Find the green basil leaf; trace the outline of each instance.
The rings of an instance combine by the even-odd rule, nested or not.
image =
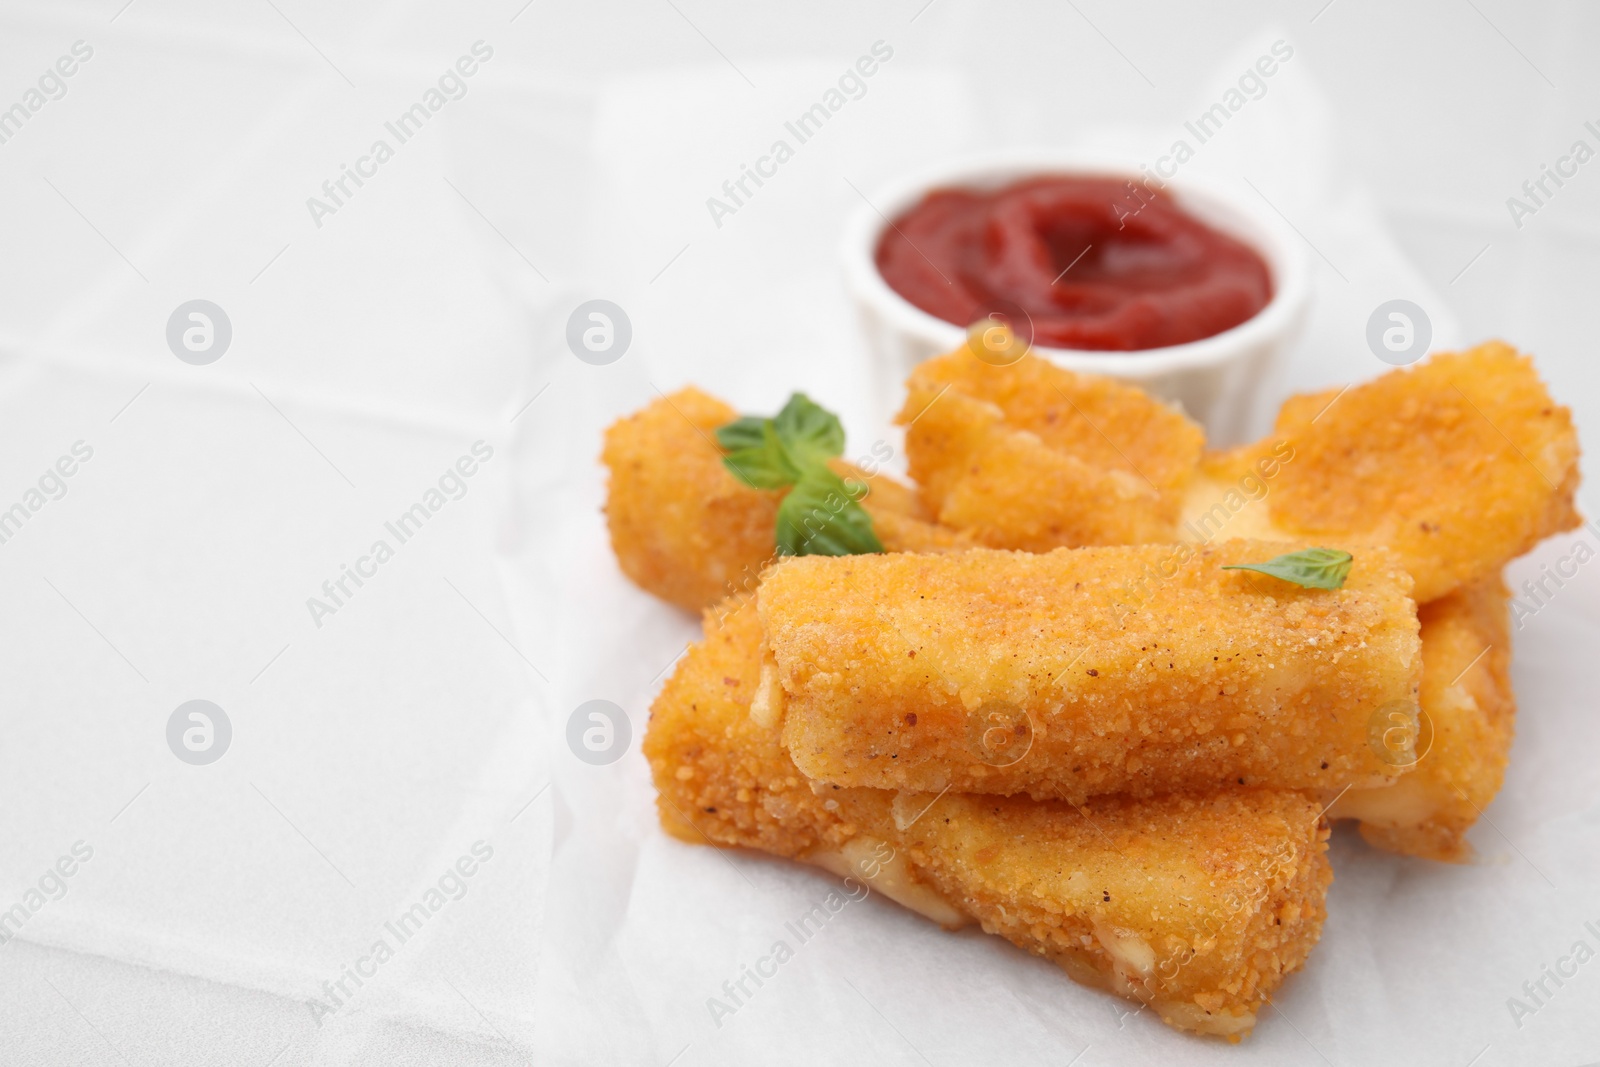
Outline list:
[[[769,420],[754,416],[745,416],[716,429],[715,434],[718,442],[724,451],[734,451],[762,446],[764,440],[763,427]]]
[[[794,393],[773,421],[779,437],[789,454],[801,469],[822,463],[843,453],[845,437],[842,425],[836,416],[812,401],[802,393]]]
[[[1284,554],[1262,563],[1225,566],[1221,569],[1240,569],[1260,572],[1307,588],[1334,589],[1341,588],[1350,571],[1353,559],[1349,552],[1321,547],[1314,547],[1297,552]]]
[[[724,466],[746,485],[759,489],[778,489],[794,484],[801,474],[784,447],[771,420],[761,420],[761,439],[759,444],[730,452],[723,457]]]
[[[777,514],[776,539],[780,556],[823,555],[835,556],[882,552],[883,548],[874,531],[870,514],[860,505],[858,497],[864,494],[864,485],[854,495],[839,476],[825,467],[813,466],[805,469],[793,488],[781,501]]]

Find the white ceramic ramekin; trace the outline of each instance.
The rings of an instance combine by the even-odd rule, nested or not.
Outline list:
[[[1180,173],[1167,182],[1166,191],[1187,211],[1208,224],[1247,243],[1265,258],[1272,276],[1273,295],[1266,307],[1246,322],[1215,336],[1180,345],[1129,352],[1108,352],[1035,347],[1034,352],[1072,370],[1105,375],[1140,386],[1155,395],[1178,404],[1205,427],[1213,445],[1236,444],[1255,429],[1247,425],[1259,389],[1303,323],[1309,299],[1309,276],[1303,248],[1297,235],[1260,198],[1205,178]],[[841,249],[845,277],[876,361],[879,389],[886,405],[898,405],[904,378],[918,362],[966,343],[966,330],[919,309],[890,288],[876,269],[875,248],[888,223],[934,189],[950,187],[995,188],[1023,178],[1048,174],[1140,177],[1140,164],[1123,159],[1031,152],[972,157],[910,175],[876,192],[848,221]]]

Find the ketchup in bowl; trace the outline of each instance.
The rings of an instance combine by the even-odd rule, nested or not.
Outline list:
[[[1269,303],[1273,290],[1268,264],[1253,249],[1183,211],[1168,195],[1113,177],[1043,176],[988,190],[938,189],[896,218],[881,236],[875,252],[876,266],[889,287],[920,309],[956,325],[968,326],[998,306],[1021,309],[1030,318],[1034,343],[1050,348],[1130,351],[1176,345],[1211,337],[1247,321]]]

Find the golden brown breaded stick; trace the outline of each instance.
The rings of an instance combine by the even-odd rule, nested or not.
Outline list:
[[[783,491],[756,490],[743,484],[725,468],[712,431],[738,417],[736,410],[692,387],[662,398],[607,428],[602,458],[611,472],[606,511],[614,552],[624,573],[640,587],[687,610],[698,611],[736,591],[753,589],[762,568],[775,558],[775,521]],[[882,474],[870,477],[850,464],[835,463],[836,471],[870,486],[863,505],[872,516],[875,532],[888,551],[933,551],[959,544],[961,538],[928,522],[913,491]]]
[[[1075,374],[1029,354],[1007,367],[984,362],[966,346],[918,365],[908,381],[908,398],[896,421],[905,426],[909,470],[939,523],[969,532],[980,545],[1038,551],[1064,546],[1171,542],[1187,484],[1203,447],[1203,431],[1183,415],[1133,387],[1094,376]]]
[[[1078,808],[1064,802],[953,794],[893,794],[877,790],[845,790],[841,807],[855,823],[884,834],[897,855],[908,855],[912,869],[994,933],[1063,967],[1075,980],[1145,1002],[1170,1026],[1226,1037],[1249,1032],[1261,1002],[1304,962],[1320,934],[1331,870],[1323,854],[1327,832],[1317,804],[1297,793],[1233,787],[1203,797],[1097,798]]]
[[[1526,355],[1493,341],[1462,353],[1435,355],[1416,367],[1391,372],[1363,385],[1290,399],[1281,409],[1273,439],[1254,448],[1288,446],[1293,458],[1283,463],[1266,498],[1272,532],[1257,529],[1256,534],[1317,541],[1370,541],[1396,550],[1415,579],[1415,596],[1420,604],[1442,597],[1461,585],[1498,573],[1504,564],[1544,538],[1579,525],[1573,499],[1579,480],[1579,446],[1569,410],[1554,403]],[[1191,497],[1188,518],[1214,506]]]
[[[748,713],[759,679],[760,625],[753,596],[745,595],[705,610],[703,639],[690,647],[654,700],[641,749],[652,767],[663,829],[689,843],[715,842],[748,847],[786,857],[798,857],[839,840],[840,817],[828,810],[790,760],[776,730],[757,724]]]
[[[983,549],[939,556],[889,555],[787,560],[767,570],[758,594],[768,668],[754,707],[762,718],[780,719],[792,760],[810,777],[837,784],[902,790],[1018,794],[1077,801],[1093,795],[1205,791],[1229,783],[1296,789],[1333,789],[1385,781],[1404,770],[1380,758],[1369,743],[1369,724],[1381,708],[1413,717],[1421,666],[1410,578],[1385,549],[1360,548],[1343,589],[1316,590],[1222,565],[1266,561],[1298,546],[1232,540],[1213,547],[1163,546],[1062,549],[1039,555]]]
[[[1335,804],[1331,818],[1360,818],[1362,836],[1375,847],[1430,859],[1463,862],[1472,855],[1464,836],[1499,790],[1507,764],[1514,728],[1515,700],[1509,676],[1510,634],[1507,606],[1510,595],[1499,575],[1470,584],[1420,609],[1423,667],[1421,706],[1426,718],[1417,747],[1422,755],[1414,771],[1387,788],[1350,790]]]
[[[873,863],[873,886],[898,902],[952,929],[970,922],[970,917],[907,867],[903,859],[898,862],[840,813],[839,792],[815,789],[790,761],[777,728],[757,724],[748,712],[760,675],[760,626],[753,596],[736,597],[704,612],[705,638],[693,646],[655,699],[642,748],[651,765],[663,829],[688,843],[749,847],[786,858],[801,859],[842,875],[857,873],[859,864]]]
[[[903,904],[950,926],[975,916],[986,930],[1058,963],[1076,980],[1148,1003],[1172,1026],[1236,1038],[1249,1030],[1261,1003],[1304,960],[1320,935],[1330,871],[1325,854],[1326,828],[1312,802],[1297,794],[1232,787],[1208,798],[1100,799],[1083,808],[1016,798],[896,795],[881,791],[813,788],[788,758],[774,726],[762,727],[748,713],[759,678],[761,627],[751,601],[706,614],[706,639],[692,648],[655,700],[645,740],[664,829],[689,842],[753,848],[852,875]]]

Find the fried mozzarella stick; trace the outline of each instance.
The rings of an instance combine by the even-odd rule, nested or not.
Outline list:
[[[614,423],[606,432],[602,458],[610,472],[606,512],[613,548],[623,572],[644,590],[696,613],[731,594],[754,589],[762,568],[776,558],[775,521],[783,491],[757,490],[742,483],[725,468],[713,431],[739,417],[735,409],[695,388],[686,388]],[[929,522],[913,491],[883,474],[869,475],[855,466],[836,461],[832,466],[842,477],[858,479],[870,488],[862,504],[872,516],[874,530],[887,551],[933,551],[960,545],[962,538]]]
[[[957,554],[795,558],[768,569],[758,592],[767,661],[755,713],[783,725],[784,743],[805,775],[834,784],[900,790],[1019,794],[1073,801],[1108,793],[1204,792],[1228,783],[1317,790],[1379,784],[1404,771],[1369,744],[1369,725],[1380,709],[1414,719],[1421,662],[1409,577],[1382,548],[1359,549],[1344,588],[1322,591],[1222,565],[1267,561],[1297,546],[1233,540],[1212,547],[1164,546],[1064,549],[1042,554],[976,549]]]
[[[761,627],[749,601],[723,614],[707,612],[705,640],[693,647],[655,700],[644,745],[656,785],[663,828],[688,842],[754,848],[852,877],[950,928],[975,918],[985,930],[1060,965],[1074,980],[1143,1002],[1175,1028],[1237,1039],[1253,1027],[1259,1007],[1306,958],[1320,935],[1330,871],[1318,805],[1298,794],[1232,787],[1203,798],[1099,799],[1082,808],[1018,798],[916,795],[813,786],[789,760],[775,726],[763,726],[749,715],[759,678]]]
[[[1416,746],[1420,757],[1414,770],[1389,788],[1351,789],[1333,806],[1332,817],[1360,819],[1362,836],[1375,847],[1430,859],[1463,862],[1472,856],[1464,835],[1497,794],[1507,765],[1514,727],[1515,701],[1509,675],[1510,654],[1509,593],[1499,575],[1472,583],[1420,609],[1423,667],[1421,706],[1424,716]]]
[[[1265,441],[1208,460],[1205,473],[1193,483],[1180,535],[1192,539],[1248,536],[1330,543],[1365,541],[1392,547],[1415,580],[1414,596],[1420,604],[1442,597],[1461,585],[1498,574],[1507,561],[1530,550],[1540,540],[1579,525],[1573,499],[1579,480],[1579,446],[1569,410],[1554,403],[1528,358],[1502,343],[1488,343],[1462,353],[1436,355],[1416,367],[1394,371],[1360,386],[1291,398],[1281,409],[1274,434]],[[1243,506],[1243,497],[1254,496],[1251,467],[1265,476],[1264,506]]]
[[[1028,354],[1009,366],[993,366],[965,347],[919,364],[908,381],[908,397],[896,421],[905,426],[908,464],[931,514],[943,525],[967,531],[981,545],[1043,552],[1056,547],[1172,542],[1188,483],[1201,453],[1204,432],[1181,413],[1133,387],[1066,370]]]

